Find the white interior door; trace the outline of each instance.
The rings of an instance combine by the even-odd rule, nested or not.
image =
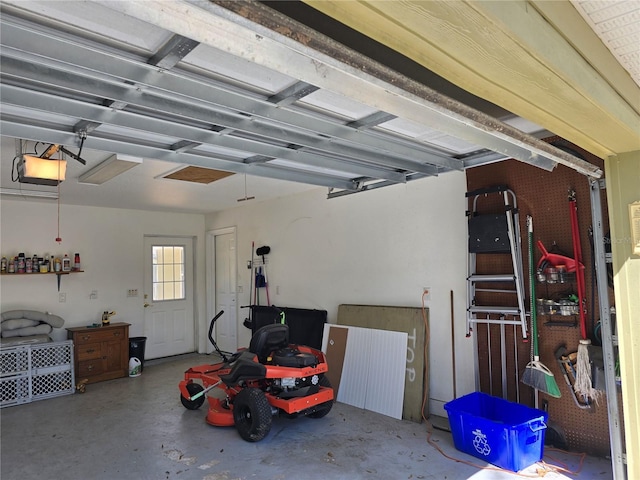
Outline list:
[[[238,348],[237,341],[237,311],[236,286],[237,282],[236,241],[235,231],[214,235],[215,291],[215,311],[224,310],[224,314],[216,321],[215,336],[216,342],[221,350],[234,353]]]
[[[149,359],[170,356],[195,351],[194,288],[193,238],[153,237],[145,237],[144,244],[145,258],[144,262],[145,276],[144,284],[145,316],[144,328],[146,339],[145,358]]]

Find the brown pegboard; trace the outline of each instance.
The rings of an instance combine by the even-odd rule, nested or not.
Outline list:
[[[467,170],[467,191],[499,185],[506,185],[515,192],[518,206],[522,244],[527,310],[529,310],[529,273],[527,257],[528,248],[526,222],[527,215],[532,215],[534,224],[534,268],[541,256],[535,242],[540,239],[548,250],[554,248],[570,257],[574,258],[569,209],[568,190],[575,189],[578,212],[578,219],[585,275],[587,320],[587,330],[591,339],[594,326],[599,318],[599,308],[593,293],[592,249],[588,231],[592,223],[588,178],[560,164],[551,173],[512,159],[502,162]],[[543,325],[548,319],[565,320],[573,317],[547,317],[540,315],[538,320],[540,359],[554,374],[563,396],[558,399],[540,393],[540,403],[544,399],[548,400],[550,420],[564,430],[570,449],[600,456],[610,455],[607,407],[604,395],[599,405],[589,410],[579,409],[575,404],[554,355],[558,346],[565,345],[569,352],[576,352],[580,338],[579,319],[575,315],[576,327],[551,327]],[[491,352],[489,352],[487,337],[487,325],[477,324],[481,391],[502,397],[500,359],[500,325],[490,325]],[[507,398],[516,402],[518,382],[520,402],[533,406],[533,390],[516,380],[514,364],[516,345],[518,354],[518,373],[522,372],[530,358],[530,344],[521,340],[519,327],[515,344],[512,326],[506,326],[506,351],[508,379]],[[503,273],[511,270],[509,256],[503,259],[487,258],[478,255],[477,273]],[[574,278],[571,283],[552,285],[536,283],[536,296],[554,297],[569,289],[577,292]],[[604,161],[557,137],[546,139],[550,143],[559,141],[602,169]],[[484,294],[483,304],[508,305],[514,302],[503,294]],[[494,205],[478,203],[478,213],[489,213],[502,204],[499,197]],[[606,197],[603,193],[603,229],[608,232]],[[610,304],[614,304],[613,290],[609,288]],[[489,379],[489,360],[491,360],[491,383]]]

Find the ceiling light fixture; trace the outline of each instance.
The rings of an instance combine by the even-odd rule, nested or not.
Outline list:
[[[25,190],[20,189],[0,188],[0,195],[19,196],[23,197],[27,197],[49,199],[58,199],[58,192],[52,191]]]
[[[143,159],[139,157],[135,157],[126,155],[118,155],[114,154],[82,175],[78,179],[79,183],[84,183],[100,185],[113,178],[142,163]]]
[[[22,155],[19,160],[17,166],[19,183],[26,183],[38,185],[55,186],[65,180],[66,168],[66,161],[57,159],[50,160],[28,155]]]

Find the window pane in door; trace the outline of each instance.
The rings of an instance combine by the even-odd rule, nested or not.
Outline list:
[[[162,247],[160,247],[154,246],[153,248],[152,246],[152,251],[153,263],[154,265],[163,263],[163,251]]]
[[[152,246],[153,264],[153,301],[181,300],[185,298],[184,271],[184,246]]]
[[[171,282],[175,280],[174,278],[173,271],[173,265],[168,265],[164,264],[162,269],[163,279],[166,282]]]
[[[175,285],[175,292],[176,298],[183,298],[185,297],[184,282],[176,282]]]
[[[170,300],[174,298],[174,287],[173,283],[164,283],[163,286],[163,292],[164,300]]]
[[[175,281],[182,280],[184,277],[183,265],[178,264],[180,265],[174,265],[174,269],[173,274]]]
[[[153,299],[154,301],[158,301],[164,298],[163,292],[162,287],[163,289],[163,284],[161,283],[154,283],[153,286]]]
[[[153,272],[153,282],[161,282],[163,278],[162,271],[162,266],[156,265],[152,266]]]

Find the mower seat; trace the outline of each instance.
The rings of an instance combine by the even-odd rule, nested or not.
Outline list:
[[[255,354],[246,350],[241,352],[235,361],[230,365],[231,369],[228,374],[220,375],[220,379],[228,386],[236,385],[241,381],[263,379],[266,375],[266,367],[262,364],[254,361]]]
[[[300,352],[297,348],[286,347],[275,352],[272,356],[274,364],[280,366],[291,367],[295,367],[299,368],[318,365],[318,360],[314,354]]]
[[[268,356],[274,351],[288,346],[289,338],[289,327],[285,324],[270,324],[262,327],[253,334],[248,350],[258,356],[258,361],[262,364],[266,363]]]

